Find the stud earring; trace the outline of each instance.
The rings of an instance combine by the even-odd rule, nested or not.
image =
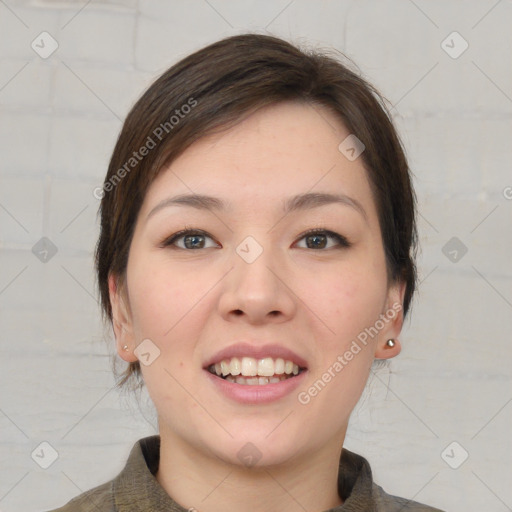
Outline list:
[[[395,346],[395,341],[392,339],[388,339],[386,343],[386,347],[387,347],[391,348]]]
[[[123,348],[124,351],[128,351],[129,349],[128,345],[124,345]]]

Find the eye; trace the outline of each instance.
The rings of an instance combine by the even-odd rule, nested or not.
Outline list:
[[[314,229],[305,233],[300,239],[301,240],[306,239],[306,247],[302,248],[313,249],[320,249],[333,248],[333,246],[328,247],[327,244],[329,239],[334,240],[334,248],[339,247],[337,248],[343,247],[347,248],[351,246],[351,243],[343,236],[331,231],[322,229]]]
[[[213,238],[201,230],[187,228],[176,233],[167,238],[161,243],[161,247],[166,247],[173,246],[176,248],[186,250],[190,249],[194,250],[220,246],[215,242],[209,246],[206,245],[205,239],[209,239],[213,241]],[[350,247],[351,243],[343,236],[331,231],[323,229],[314,229],[304,233],[299,240],[306,240],[306,247],[300,248],[313,249],[324,249]],[[335,244],[328,245],[329,238]],[[183,242],[180,246],[179,242]]]
[[[177,249],[193,249],[191,250],[209,248],[205,244],[205,239],[213,240],[211,237],[201,230],[185,229],[174,234],[162,242],[161,246],[166,247],[174,245]],[[177,242],[183,240],[183,245],[176,244]],[[219,246],[215,243],[209,247],[212,247]]]

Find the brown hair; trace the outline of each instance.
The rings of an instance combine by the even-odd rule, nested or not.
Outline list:
[[[326,107],[366,146],[361,156],[369,177],[377,207],[390,280],[405,281],[404,316],[407,312],[416,286],[415,252],[416,248],[415,199],[405,154],[381,95],[366,81],[327,52],[302,50],[281,39],[267,35],[245,34],[225,38],[189,55],[167,70],[152,84],[131,109],[119,135],[100,194],[101,231],[96,249],[96,268],[103,315],[112,321],[112,310],[109,297],[108,278],[112,273],[123,283],[133,231],[147,189],[162,168],[171,163],[195,141],[206,135],[231,127],[259,108],[284,101],[302,101]],[[139,362],[129,364],[118,385],[122,385],[132,376],[140,377]]]

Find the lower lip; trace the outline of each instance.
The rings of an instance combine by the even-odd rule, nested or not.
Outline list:
[[[293,377],[276,383],[261,385],[244,385],[231,382],[221,378],[213,374],[207,370],[204,370],[212,383],[227,397],[240,403],[249,404],[258,404],[274,402],[292,393],[300,384],[304,380],[307,369]]]

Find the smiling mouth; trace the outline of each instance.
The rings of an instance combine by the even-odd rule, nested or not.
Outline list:
[[[223,360],[208,367],[208,371],[218,377],[233,383],[244,385],[265,385],[278,383],[293,378],[307,369],[300,367],[292,361],[279,358],[273,358],[269,357],[258,359],[250,357],[232,358]]]

